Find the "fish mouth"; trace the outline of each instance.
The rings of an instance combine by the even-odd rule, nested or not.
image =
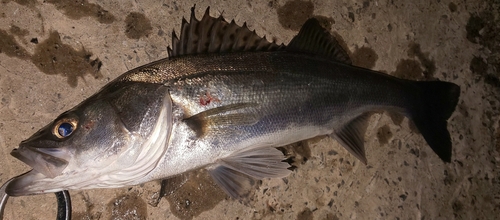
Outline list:
[[[62,158],[69,158],[67,151],[59,148],[37,148],[29,146],[20,146],[19,148],[15,149],[11,152],[11,155],[30,166],[36,171],[40,173],[49,178],[54,178],[62,173],[68,164],[68,160]]]
[[[70,155],[67,150],[60,148],[38,148],[21,144],[19,148],[12,150],[11,155],[33,168],[32,170],[19,176],[14,178],[6,187],[6,193],[10,196],[19,196],[44,193],[60,191],[58,187],[57,181],[55,181],[56,177],[60,176],[68,165],[68,159],[70,159]]]

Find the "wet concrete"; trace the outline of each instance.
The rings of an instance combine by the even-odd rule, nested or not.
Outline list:
[[[348,51],[356,65],[415,80],[433,79],[457,83],[462,88],[459,105],[451,117],[448,125],[454,149],[451,163],[445,164],[435,155],[409,121],[399,115],[380,113],[372,115],[365,137],[368,165],[361,163],[329,137],[318,137],[283,149],[294,166],[292,174],[285,178],[259,181],[251,199],[245,203],[232,200],[223,194],[203,171],[196,171],[170,183],[168,193],[160,200],[160,181],[155,181],[127,188],[71,191],[75,219],[369,219],[496,219],[500,210],[500,119],[499,115],[500,79],[500,18],[498,1],[386,1],[298,1],[273,0],[269,1],[208,1],[197,5],[196,11],[199,19],[208,5],[213,16],[223,15],[228,20],[234,19],[239,25],[245,22],[260,35],[287,44],[308,17],[317,17],[333,33],[341,37],[340,43]],[[125,71],[167,56],[166,48],[170,43],[172,29],[179,31],[182,17],[189,17],[193,1],[160,2],[156,1],[77,1],[73,3],[61,3],[57,1],[0,1],[0,184],[30,169],[8,154],[18,143]],[[11,198],[5,211],[5,219],[55,219],[56,206],[53,194]],[[47,69],[41,68],[34,57],[46,58]]]

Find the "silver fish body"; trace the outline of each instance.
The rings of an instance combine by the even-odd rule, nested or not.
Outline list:
[[[421,99],[419,92],[411,82],[371,71],[301,54],[284,52],[268,52],[266,53],[242,53],[192,57],[158,65],[158,70],[171,69],[165,66],[183,66],[178,75],[169,80],[169,93],[173,106],[174,123],[172,129],[171,143],[161,163],[164,167],[156,169],[147,177],[146,181],[176,174],[211,164],[236,152],[253,148],[282,146],[321,135],[329,135],[342,128],[345,124],[367,112],[383,110],[404,110],[414,102]],[[216,111],[217,115],[205,116],[209,122],[199,122],[194,126],[189,125],[189,117],[216,109],[234,106],[226,110]],[[208,105],[204,103],[203,99],[212,99]]]
[[[241,39],[255,39],[256,44],[245,44],[239,49],[224,53],[214,53],[210,43],[206,53],[190,52],[190,46],[173,48],[174,56],[131,70],[110,83],[97,93],[62,115],[21,144],[11,154],[33,167],[32,171],[12,181],[7,188],[7,194],[15,196],[59,191],[69,189],[110,188],[127,186],[169,177],[203,167],[207,168],[214,179],[227,193],[236,198],[244,196],[248,181],[253,178],[284,177],[291,172],[281,152],[274,148],[321,135],[329,135],[339,141],[347,150],[366,163],[363,144],[364,126],[370,112],[385,110],[399,112],[412,119],[433,150],[446,162],[451,159],[451,143],[446,124],[458,101],[459,87],[453,83],[441,82],[419,82],[401,79],[370,70],[352,66],[345,54],[314,19],[307,22],[297,37],[284,49],[259,39],[250,33]],[[191,16],[191,25],[209,24],[216,29],[217,25],[242,28],[208,16],[208,11],[200,22]],[[188,32],[190,26],[183,24],[182,30]],[[174,46],[182,43],[174,36]],[[181,39],[185,39],[189,34],[181,34]]]

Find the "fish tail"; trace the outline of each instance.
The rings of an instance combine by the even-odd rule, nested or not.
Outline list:
[[[410,116],[418,129],[426,141],[436,154],[445,162],[451,162],[452,148],[450,135],[447,129],[447,121],[454,111],[459,99],[460,91],[460,87],[453,83],[437,81],[424,81],[422,82],[414,82],[416,86],[420,88],[420,99],[419,104],[410,109]]]

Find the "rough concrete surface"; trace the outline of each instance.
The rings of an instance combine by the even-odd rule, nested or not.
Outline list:
[[[499,126],[500,56],[500,1],[430,0],[416,1],[330,0],[204,1],[125,1],[79,0],[75,1],[33,0],[1,0],[0,6],[0,184],[30,168],[8,154],[11,150],[62,112],[77,104],[114,78],[128,70],[167,56],[172,29],[179,31],[182,17],[189,17],[191,7],[196,3],[198,19],[209,5],[213,17],[222,14],[228,20],[234,19],[239,25],[245,22],[260,35],[287,44],[307,18],[315,16],[337,36],[352,57],[355,64],[409,79],[451,81],[461,86],[461,96],[457,109],[450,118],[448,128],[452,136],[453,150],[452,163],[444,164],[432,151],[421,136],[404,117],[386,113],[373,115],[365,135],[368,165],[362,164],[330,138],[320,137],[287,147],[286,151],[297,167],[288,178],[263,180],[248,204],[242,204],[227,197],[217,188],[204,171],[196,171],[168,181],[165,196],[159,200],[160,181],[127,188],[72,191],[74,219],[498,219],[500,211],[500,130]],[[5,219],[55,219],[56,201],[53,194],[10,198],[5,211]]]

